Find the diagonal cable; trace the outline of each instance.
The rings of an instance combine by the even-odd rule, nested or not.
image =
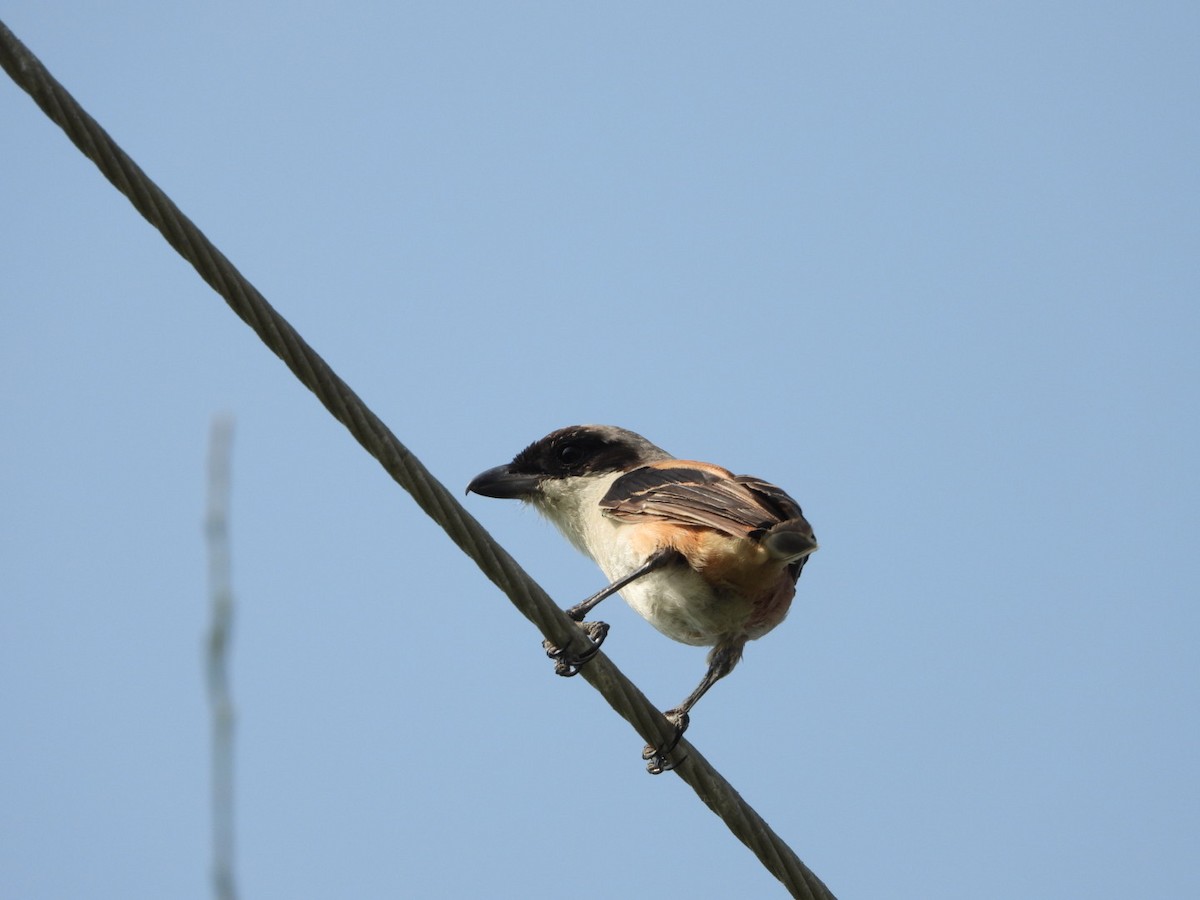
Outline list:
[[[0,21],[0,64],[108,179],[245,322],[420,506],[506,595],[548,640],[559,647],[585,649],[583,634],[542,589],[435,478],[288,323],[47,71],[39,60]],[[680,741],[678,755],[687,759],[674,770],[795,897],[828,900],[834,898],[822,882],[689,742]],[[637,732],[647,743],[662,747],[673,738],[674,729],[657,708],[601,652],[580,673]]]

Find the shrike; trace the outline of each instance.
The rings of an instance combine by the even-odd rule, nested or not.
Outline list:
[[[677,726],[674,738],[666,748],[647,747],[643,753],[652,774],[674,768],[667,758],[688,726],[690,710],[711,686],[735,668],[747,641],[757,639],[778,625],[788,612],[800,571],[818,544],[797,502],[773,484],[707,463],[676,459],[638,434],[613,426],[583,425],[558,429],[519,452],[512,462],[480,473],[466,489],[484,496],[526,500],[553,522],[575,546],[594,560],[611,583],[601,591],[566,611],[578,623],[604,598],[619,591],[632,608],[665,635],[688,645],[711,646],[705,678],[681,704],[664,714]],[[602,622],[582,623],[594,646],[574,658],[547,644],[559,674],[573,675],[598,649],[609,627]]]

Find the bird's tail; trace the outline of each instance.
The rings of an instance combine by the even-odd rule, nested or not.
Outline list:
[[[804,518],[794,518],[778,523],[767,530],[760,540],[772,557],[783,561],[792,562],[806,557],[817,549],[818,545],[810,525]]]

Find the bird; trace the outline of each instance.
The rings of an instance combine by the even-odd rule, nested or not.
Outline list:
[[[583,621],[597,604],[618,591],[630,606],[661,633],[684,644],[711,647],[703,680],[679,705],[663,713],[675,727],[673,739],[664,747],[647,746],[643,752],[649,772],[657,775],[678,765],[669,758],[688,726],[692,708],[714,684],[734,670],[748,641],[761,637],[781,623],[789,610],[801,570],[819,544],[797,501],[774,484],[709,463],[676,458],[637,433],[612,425],[573,425],[556,430],[521,450],[509,463],[485,470],[471,481],[466,491],[486,497],[523,500],[549,519],[570,542],[596,563],[610,583],[605,588],[565,611],[593,641],[589,649],[573,657],[545,642],[559,675],[572,675],[596,653],[608,632],[606,623]]]

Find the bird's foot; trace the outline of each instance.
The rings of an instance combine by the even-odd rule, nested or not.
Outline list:
[[[675,725],[673,737],[665,747],[656,747],[652,745],[646,745],[643,750],[642,758],[647,761],[647,771],[654,776],[675,769],[686,757],[673,760],[669,759],[670,754],[675,750],[690,722],[688,713],[673,709],[665,712],[664,716]]]
[[[609,630],[608,624],[598,621],[578,623],[592,644],[579,654],[568,654],[566,650],[558,647],[547,640],[542,642],[547,656],[555,661],[555,674],[564,677],[570,677],[578,674],[580,668],[594,657],[599,650]]]

